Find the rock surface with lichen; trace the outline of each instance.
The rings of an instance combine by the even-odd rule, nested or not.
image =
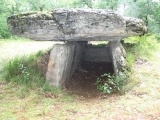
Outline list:
[[[142,20],[134,18],[126,18],[114,11],[97,9],[68,9],[70,10],[64,9],[60,9],[49,12],[39,12],[20,14],[14,15],[9,17],[8,20],[8,27],[11,32],[16,35],[28,38],[35,40],[44,40],[65,41],[88,41],[99,40],[118,41],[126,37],[135,36],[144,34],[146,29]]]

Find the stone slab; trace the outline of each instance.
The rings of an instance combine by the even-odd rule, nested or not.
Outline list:
[[[48,69],[46,75],[46,79],[49,84],[58,87],[62,88],[61,87],[65,86],[66,82],[70,80],[75,71],[80,63],[82,59],[83,52],[86,44],[86,42],[69,42],[65,44],[58,44],[54,45],[54,47],[51,52],[49,61],[48,65]]]
[[[20,14],[15,15],[8,17],[8,27],[11,32],[16,35],[28,38],[35,40],[43,40],[64,41],[96,41],[100,40],[105,41],[103,40],[114,41],[118,41],[126,37],[142,35],[145,33],[146,29],[142,20],[134,18],[127,18],[122,16],[116,12],[115,11],[98,9],[58,9],[50,12],[36,12]]]
[[[111,63],[112,62],[111,59],[110,53],[108,47],[106,46],[100,47],[96,47],[88,46],[87,48],[86,46],[84,59],[85,61],[96,62],[106,62]]]
[[[75,45],[71,44],[56,44],[51,52],[49,61],[48,66],[47,74],[46,75],[46,79],[49,84],[57,87],[63,87],[69,79],[71,74],[70,71],[71,71],[74,54]]]
[[[110,53],[113,65],[114,72],[116,76],[118,76],[120,72],[124,72],[122,71],[126,64],[125,58],[126,54],[125,50],[120,42],[109,42],[108,46],[109,48]]]
[[[71,70],[71,74],[70,79],[74,73],[81,62],[84,58],[85,46],[86,48],[87,42],[68,42],[68,44],[74,44],[75,46],[74,54],[73,58],[74,56]]]

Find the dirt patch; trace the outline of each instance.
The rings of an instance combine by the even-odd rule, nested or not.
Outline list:
[[[71,81],[68,82],[66,86],[67,89],[70,94],[77,95],[81,97],[88,98],[95,98],[100,97],[102,93],[97,90],[96,87],[95,83],[98,77],[103,74],[106,73],[113,73],[113,68],[111,63],[101,62],[91,62],[83,61],[79,67],[74,74],[71,80]]]
[[[148,61],[140,58],[137,58],[135,61],[136,64],[139,65],[149,65],[149,63],[147,62]]]

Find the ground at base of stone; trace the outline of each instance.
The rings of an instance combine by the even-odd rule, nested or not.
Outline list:
[[[101,75],[105,73],[109,73],[113,74],[113,70],[112,63],[100,62],[91,62],[83,61],[76,71],[75,72],[72,78],[67,84],[66,86],[67,92],[73,95],[76,95],[80,97],[87,98],[97,98],[101,96],[103,94],[99,90],[98,91],[95,84],[97,79]]]

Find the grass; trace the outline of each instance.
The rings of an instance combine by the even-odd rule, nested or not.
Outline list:
[[[41,79],[41,77],[39,71],[36,70],[38,69],[35,62],[38,57],[42,57],[38,54],[40,53],[36,53],[35,55],[24,56],[18,57],[13,58],[7,62],[4,63],[4,69],[2,71],[6,72],[4,77],[7,82],[16,82],[20,84],[26,85],[31,87],[33,83],[36,83],[37,86],[41,86],[41,81],[43,85],[44,79]]]
[[[15,82],[6,82],[2,76],[0,78],[0,120],[34,120],[38,119],[53,120],[84,120],[101,119],[99,120],[122,119],[126,120],[130,119],[134,120],[141,119],[147,120],[160,119],[160,80],[160,74],[159,70],[160,64],[160,53],[159,55],[160,48],[160,44],[157,42],[157,47],[159,46],[158,50],[153,51],[151,57],[147,61],[142,64],[132,62],[133,67],[133,71],[130,77],[131,84],[128,84],[128,88],[130,88],[125,95],[121,95],[113,94],[108,96],[104,99],[101,98],[87,99],[77,95],[69,95],[64,91],[50,87],[46,84],[43,84],[43,87],[33,87],[29,90],[27,86],[19,84]],[[52,47],[52,42],[45,42],[35,41],[25,40],[27,41],[19,40],[15,40],[0,40],[0,53],[2,53],[0,57],[0,61],[1,65],[7,60],[14,59],[13,56],[20,56],[25,55],[29,56],[30,53],[34,54],[42,49],[48,49],[48,47]],[[130,53],[131,62],[134,57],[134,53]],[[53,91],[56,91],[56,93],[52,94]]]
[[[155,35],[149,34],[139,37],[140,36],[135,37],[132,37],[124,39],[125,44],[127,44],[126,48],[128,53],[127,53],[129,56],[130,59],[131,55],[130,57],[131,53],[132,55],[143,59],[149,60],[148,59],[152,57],[152,53],[153,51],[158,49],[158,41]]]

